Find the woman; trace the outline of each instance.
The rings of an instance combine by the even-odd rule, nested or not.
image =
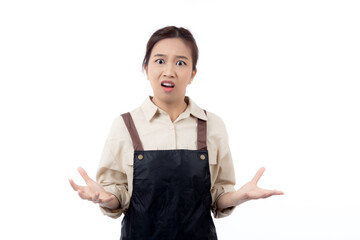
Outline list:
[[[264,167],[260,169],[252,180],[235,192],[235,180],[234,171],[225,126],[219,117],[198,107],[186,94],[186,88],[193,80],[197,72],[196,66],[198,55],[198,48],[192,35],[188,30],[171,26],[160,29],[153,34],[148,42],[143,66],[152,87],[154,96],[146,98],[142,106],[115,119],[105,145],[97,175],[97,182],[93,181],[82,168],[78,169],[87,186],[80,186],[70,180],[71,185],[81,198],[98,203],[104,214],[115,218],[125,214],[122,224],[121,239],[217,239],[214,225],[210,214],[211,210],[216,218],[227,216],[233,211],[235,206],[252,199],[266,198],[270,196],[284,194],[280,191],[257,188],[257,183],[264,171]]]

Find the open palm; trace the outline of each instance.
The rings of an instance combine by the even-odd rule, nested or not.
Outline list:
[[[83,168],[79,167],[78,170],[80,174],[84,180],[86,184],[86,186],[82,186],[75,184],[75,182],[71,179],[69,179],[70,184],[74,190],[78,192],[78,194],[82,199],[91,201],[95,203],[99,203],[102,207],[112,208],[114,200],[115,200],[115,196],[105,191],[103,187],[89,177]]]
[[[244,185],[237,191],[239,195],[243,195],[243,196],[237,205],[241,202],[249,200],[253,200],[263,198],[267,198],[274,195],[283,195],[284,193],[280,191],[276,190],[270,190],[259,188],[257,185],[259,180],[263,174],[265,170],[265,168],[261,167],[257,172],[252,180]]]

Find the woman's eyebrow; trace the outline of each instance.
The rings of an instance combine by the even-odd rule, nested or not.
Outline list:
[[[177,56],[177,58],[184,59],[188,60],[188,57],[184,56]]]
[[[165,55],[163,54],[156,54],[152,57],[165,57]]]
[[[166,55],[164,54],[157,53],[159,54],[156,54],[152,57],[166,57]],[[189,60],[188,57],[180,55],[179,55],[175,57],[177,58]]]

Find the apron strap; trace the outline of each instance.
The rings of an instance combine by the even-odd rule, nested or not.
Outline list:
[[[121,115],[130,134],[133,144],[134,150],[137,151],[142,151],[144,150],[142,145],[137,131],[133,120],[129,111],[126,113]]]
[[[128,130],[130,134],[133,144],[134,150],[137,151],[142,151],[144,150],[142,145],[140,139],[130,112],[121,115]],[[198,118],[197,135],[197,149],[200,150],[207,150],[207,145],[206,141],[207,137],[207,121]],[[206,115],[206,111],[204,110],[204,111]]]
[[[197,146],[198,150],[207,150],[207,145],[206,141],[207,137],[207,121],[203,120],[198,118],[197,135]],[[205,110],[204,109],[205,114],[207,114]]]

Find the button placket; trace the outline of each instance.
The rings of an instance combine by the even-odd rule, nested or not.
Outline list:
[[[170,122],[172,123],[169,123],[167,132],[168,132],[168,142],[167,140],[168,149],[175,149],[176,147],[176,135],[174,123]]]

